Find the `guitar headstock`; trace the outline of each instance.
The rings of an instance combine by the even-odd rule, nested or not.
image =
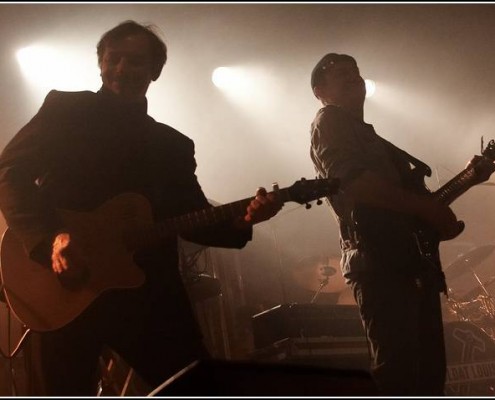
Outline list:
[[[491,139],[486,148],[482,151],[482,155],[492,161],[492,162],[495,161],[495,140]]]
[[[474,158],[471,162],[476,173],[477,179],[479,183],[483,182],[489,179],[492,173],[495,172],[495,142],[493,138],[482,152],[482,156],[478,156]]]
[[[287,189],[291,200],[300,204],[307,204],[311,201],[319,199],[322,197],[328,196],[336,193],[339,187],[340,183],[338,179],[317,179],[309,180],[302,178],[301,180],[297,181]]]

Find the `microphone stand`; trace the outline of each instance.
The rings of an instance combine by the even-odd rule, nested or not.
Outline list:
[[[321,267],[323,278],[319,280],[320,284],[320,285],[317,291],[310,302],[310,305],[314,303],[318,297],[321,291],[329,282],[329,277],[334,274],[336,272],[334,268],[330,266],[325,266]]]

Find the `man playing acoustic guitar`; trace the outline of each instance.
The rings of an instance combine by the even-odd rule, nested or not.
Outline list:
[[[28,279],[13,275],[25,289],[27,298],[20,298],[19,305],[34,322],[31,346],[33,375],[42,377],[31,394],[49,396],[92,396],[97,394],[98,360],[103,345],[109,345],[154,388],[191,362],[208,356],[178,269],[177,234],[202,245],[241,248],[251,239],[253,224],[269,219],[281,209],[282,203],[276,193],[268,193],[262,187],[246,206],[231,217],[217,223],[183,231],[179,226],[181,222],[192,226],[193,218],[204,216],[201,211],[181,221],[175,221],[169,232],[162,225],[157,240],[154,229],[147,230],[156,221],[166,221],[176,216],[210,207],[195,175],[194,143],[172,127],[157,122],[147,115],[146,93],[151,82],[158,79],[168,56],[166,46],[152,28],[127,20],[104,34],[96,47],[103,85],[98,92],[70,92],[50,91],[37,115],[7,145],[0,158],[0,206],[11,232],[18,239],[33,265],[28,268],[34,274]],[[28,298],[41,292],[39,303],[44,299],[53,301],[45,316],[33,313]],[[19,297],[4,279],[5,293],[14,301]],[[102,281],[115,279],[115,290],[100,289]],[[47,275],[55,278],[43,288],[40,280]],[[67,315],[64,310],[74,306],[73,315]],[[151,236],[150,244],[142,245]],[[59,210],[73,210],[64,214]],[[54,300],[54,292],[61,296]]]

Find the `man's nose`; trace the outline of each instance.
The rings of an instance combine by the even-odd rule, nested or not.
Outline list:
[[[119,61],[116,66],[116,70],[119,72],[123,72],[124,71],[128,68],[129,64],[126,58],[124,57],[123,57],[119,59]]]

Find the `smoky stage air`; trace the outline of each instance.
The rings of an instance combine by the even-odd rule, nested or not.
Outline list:
[[[255,4],[243,3],[213,4],[161,3],[139,4],[0,4],[1,70],[2,88],[0,93],[1,147],[35,114],[50,89],[98,91],[100,84],[95,45],[104,31],[127,19],[157,25],[168,47],[168,60],[159,79],[151,85],[148,97],[150,115],[189,136],[196,143],[197,176],[207,197],[218,203],[226,203],[251,196],[259,185],[269,188],[274,181],[283,189],[304,177],[312,180],[315,174],[309,155],[310,124],[320,105],[310,89],[310,73],[317,61],[328,52],[346,53],[354,56],[359,64],[362,76],[375,82],[377,91],[365,104],[365,121],[374,125],[376,132],[428,164],[434,173],[426,182],[433,191],[460,172],[472,156],[480,153],[482,136],[485,144],[495,137],[495,53],[492,46],[495,33],[495,4]],[[335,259],[339,253],[338,230],[330,210],[325,204],[307,209],[298,203],[287,203],[276,217],[255,227],[255,238],[243,251],[227,253],[240,259],[235,270],[245,291],[240,303],[258,302],[250,311],[290,301],[284,277],[288,270],[302,268],[303,273],[290,274],[290,280],[305,287],[308,302],[314,294],[315,288],[311,276],[321,257]],[[442,245],[443,265],[449,265],[461,254],[495,242],[495,181],[493,177],[485,184],[474,187],[453,204],[453,209],[466,224],[464,234]],[[30,46],[46,46],[55,51],[50,58],[55,64],[32,63],[35,75],[28,76],[20,64],[18,52]],[[243,72],[242,85],[234,94],[212,83],[212,75],[217,67],[240,68]],[[495,273],[495,256],[489,256],[486,279]]]

